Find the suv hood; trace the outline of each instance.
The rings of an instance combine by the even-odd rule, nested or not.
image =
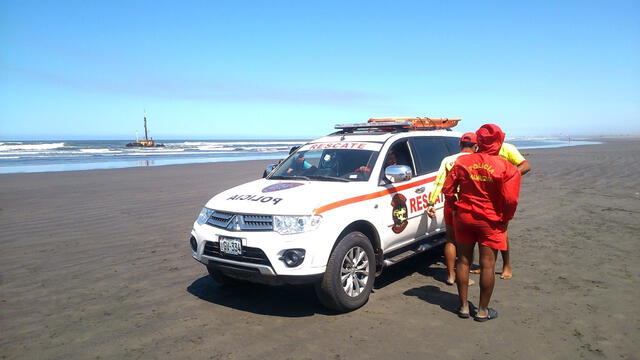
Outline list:
[[[259,179],[230,189],[220,193],[207,202],[206,207],[217,210],[237,213],[275,215],[311,215],[316,208],[347,198],[362,195],[366,188],[366,182],[303,181]]]

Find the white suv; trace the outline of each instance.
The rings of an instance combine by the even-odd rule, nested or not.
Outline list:
[[[336,126],[340,131],[305,144],[272,169],[266,177],[230,189],[218,194],[207,202],[194,224],[190,240],[193,258],[205,265],[213,278],[222,284],[240,280],[272,284],[286,284],[315,283],[318,297],[325,306],[343,312],[358,308],[368,300],[376,276],[385,267],[445,242],[443,236],[442,200],[436,205],[437,217],[434,221],[426,215],[427,201],[441,160],[446,156],[459,152],[459,134],[449,130],[416,129],[401,123],[360,124]]]

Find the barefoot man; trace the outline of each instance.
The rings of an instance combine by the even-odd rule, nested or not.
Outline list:
[[[531,167],[529,163],[522,155],[514,145],[507,143],[503,143],[499,155],[504,158],[517,167],[521,175],[524,175],[530,171]],[[510,262],[508,237],[507,233],[507,249],[501,251],[502,261],[503,259],[503,269],[500,278],[503,279],[510,279],[512,276],[512,268]]]
[[[499,155],[517,167],[521,175],[524,175],[530,171],[531,167],[529,163],[519,151],[516,146],[509,143],[503,143]],[[510,252],[508,240],[508,233],[507,235],[507,249],[500,251],[503,262],[503,268],[500,277],[502,279],[512,279],[512,267],[510,261]],[[479,274],[480,270],[473,269],[470,273]]]
[[[459,156],[473,153],[476,149],[476,133],[469,132],[462,135],[459,144],[461,151],[459,153],[445,157],[442,161],[434,183],[434,187],[429,197],[427,211],[428,216],[432,219],[436,217],[435,209],[434,205],[440,194],[447,175],[453,166],[456,160]],[[455,264],[456,256],[455,239],[453,221],[453,212],[450,203],[445,202],[444,207],[444,221],[446,228],[447,241],[444,248],[444,254],[445,262],[448,272],[448,277],[446,281],[446,285],[453,285],[455,281]]]
[[[479,243],[480,263],[480,297],[478,311],[474,318],[477,321],[482,322],[496,318],[499,314],[494,309],[488,308],[495,281],[495,263],[498,250],[506,250],[506,234],[508,223],[512,218],[516,210],[519,193],[521,175],[517,168],[498,155],[504,139],[504,134],[498,126],[493,124],[485,124],[476,132],[478,148],[477,153],[459,157],[446,178],[443,191],[447,201],[453,201],[454,223],[458,261],[456,269],[456,279],[460,302],[458,317],[469,318],[468,290],[469,267],[472,262],[475,243]]]

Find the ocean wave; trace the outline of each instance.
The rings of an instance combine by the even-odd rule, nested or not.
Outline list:
[[[146,154],[165,153],[182,152],[186,150],[187,149],[181,148],[137,148],[135,149],[127,149],[125,153],[129,154],[137,153]]]
[[[23,157],[44,156],[56,157],[57,156],[71,157],[76,156],[87,156],[105,154],[109,155],[113,154],[116,155],[124,153],[120,150],[98,149],[68,149],[66,150],[62,149],[60,150],[38,151],[10,151],[0,152],[0,156],[9,155],[18,155]]]
[[[65,156],[70,155],[78,155],[83,153],[76,151],[54,150],[52,151],[0,151],[0,156],[9,155],[31,156],[35,155],[54,156],[61,155]]]
[[[198,150],[204,151],[219,150],[225,149],[225,147],[224,146],[216,145],[200,145],[195,148]]]
[[[80,149],[78,150],[82,153],[96,153],[94,154],[107,153],[116,152],[121,153],[121,151],[109,149],[107,148],[100,148],[96,149]]]
[[[187,142],[173,143],[165,143],[166,147],[170,149],[179,149],[183,148],[191,150],[204,151],[233,150],[232,151],[251,149],[255,149],[259,151],[264,151],[258,149],[269,148],[282,148],[288,150],[293,146],[304,144],[306,142],[270,141],[241,141],[231,142],[209,141],[185,141]]]
[[[119,155],[124,157],[131,156],[158,156],[177,155],[203,155],[203,153],[195,152],[165,152],[151,153],[134,152],[130,153],[122,154]]]
[[[165,145],[170,146],[201,146],[208,143],[204,142],[182,142],[180,143],[165,143]]]
[[[32,144],[22,144],[12,143],[6,144],[4,143],[0,145],[0,152],[16,150],[47,150],[63,148],[65,147],[65,142],[58,142],[56,143]]]
[[[283,140],[285,141],[232,141],[228,142],[220,141],[189,141],[173,143],[165,143],[165,145],[173,145],[194,146],[213,145],[231,147],[247,145],[296,145],[305,144],[307,141],[289,141]]]

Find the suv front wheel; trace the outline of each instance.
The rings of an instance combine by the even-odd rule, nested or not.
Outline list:
[[[368,299],[373,286],[375,275],[375,260],[373,248],[367,236],[359,232],[351,232],[339,240],[328,261],[326,271],[321,282],[316,285],[316,292],[321,303],[327,307],[342,312],[352,311],[364,305]]]

